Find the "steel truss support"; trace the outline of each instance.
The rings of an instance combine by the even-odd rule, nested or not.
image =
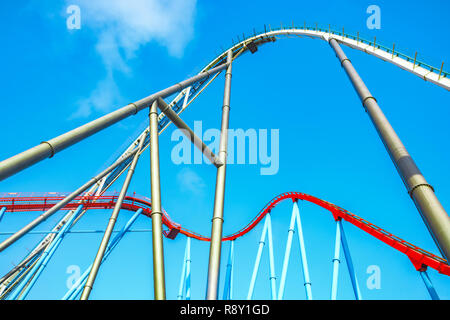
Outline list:
[[[419,272],[424,283],[429,293],[432,300],[440,300],[440,299],[425,269],[424,271],[419,271]]]
[[[157,110],[158,106],[158,102],[154,101],[150,108],[149,116],[150,126],[150,154],[151,188],[152,214],[151,213],[152,223],[153,269],[154,289],[154,296],[155,300],[166,300],[165,285],[164,254],[163,249],[162,215],[161,197],[160,178],[158,127],[158,115]]]
[[[341,239],[341,241],[347,266],[351,281],[356,301],[357,300],[362,300],[362,298],[359,287],[355,270],[353,264],[348,244],[346,238],[343,226],[342,221],[340,218],[338,221],[337,219],[337,225],[338,223]]]
[[[442,255],[450,262],[450,218],[437,198],[431,185],[427,182],[403,144],[381,110],[376,100],[371,94],[345,54],[335,39],[331,38],[329,42],[344,69],[351,81],[362,102],[364,107],[377,131],[409,193]]]
[[[339,273],[340,255],[341,235],[339,223],[340,222],[336,221],[336,233],[335,244],[334,257],[332,261],[333,265],[332,285],[331,290],[331,300],[336,300],[337,296],[338,278]]]
[[[133,224],[137,219],[142,212],[142,209],[138,209],[119,232],[108,245],[108,246],[101,262],[102,264],[112,251],[129,230]],[[91,271],[93,264],[91,264],[74,284],[71,289],[68,290],[61,300],[74,300],[82,290]]]
[[[53,241],[46,248],[42,254],[27,275],[22,279],[20,283],[17,287],[8,298],[8,300],[13,300],[17,299],[22,300],[26,297],[36,281],[59,246],[66,232],[71,226],[73,222],[77,217],[80,213],[83,207],[81,204],[72,215],[68,222],[62,227],[56,235]]]
[[[229,64],[225,63],[174,85],[128,105],[77,128],[70,131],[55,138],[45,141],[38,145],[21,153],[0,162],[0,181],[5,179],[47,158],[51,158],[57,153],[114,124],[128,117],[136,114],[151,105],[158,97],[165,98],[185,88],[226,68]]]
[[[144,143],[145,137],[147,135],[144,135],[139,143],[137,150],[134,156],[121,190],[104,234],[87,280],[82,293],[80,300],[87,300],[91,292],[102,261],[118,216],[122,206],[123,201],[134,173],[135,168],[140,155],[140,151]]]
[[[227,265],[226,272],[225,284],[224,285],[223,300],[232,300],[233,284],[234,259],[234,240],[230,241],[230,246]]]
[[[182,300],[184,295],[184,290],[185,292],[185,298],[186,300],[190,300],[191,296],[191,274],[190,270],[191,256],[191,238],[187,237],[186,243],[185,252],[183,263],[182,272],[180,280],[179,289],[177,298],[178,300]]]
[[[44,221],[82,193],[83,192],[96,183],[103,177],[117,167],[123,162],[127,159],[135,154],[139,150],[134,149],[119,159],[113,164],[99,174],[94,177],[87,182],[62,200],[56,204],[50,209],[42,214],[34,220],[10,237],[3,241],[0,245],[0,252],[8,247],[28,232]]]
[[[223,217],[225,185],[227,153],[228,135],[229,120],[230,102],[231,81],[232,71],[232,62],[233,54],[231,50],[229,50],[227,56],[227,70],[225,76],[225,82],[223,102],[221,130],[219,150],[219,160],[224,164],[217,169],[216,185],[213,216],[212,220],[212,224],[210,248],[208,272],[206,295],[206,299],[211,300],[216,300],[218,295],[218,288],[220,269],[221,249],[222,239]]]

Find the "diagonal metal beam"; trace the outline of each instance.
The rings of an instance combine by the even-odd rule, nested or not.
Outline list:
[[[423,220],[440,251],[447,260],[450,261],[450,218],[436,196],[433,188],[426,180],[394,130],[379,106],[376,99],[372,95],[343,51],[336,40],[331,38],[329,42],[362,102],[364,107],[377,131],[391,158],[410,195],[423,219]]]
[[[134,156],[116,203],[110,218],[106,229],[95,258],[90,272],[82,293],[80,300],[86,300],[88,299],[92,289],[106,250],[119,213],[122,207],[122,203],[125,198],[127,190],[133,176],[136,165],[139,158],[140,152],[139,152],[142,148],[146,134],[141,139],[137,151]]]
[[[194,145],[213,163],[217,168],[223,165],[223,164],[219,159],[209,148],[193,131],[170,107],[162,98],[158,98],[158,108],[180,129],[185,136],[189,138]]]

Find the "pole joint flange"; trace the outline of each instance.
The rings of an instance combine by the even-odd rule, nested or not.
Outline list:
[[[133,114],[137,114],[138,112],[138,106],[134,103],[129,103],[129,105],[133,105],[135,108],[135,113]]]
[[[154,214],[158,214],[162,216],[162,212],[158,211],[152,211],[151,214],[151,218]]]
[[[341,62],[341,67],[343,67],[343,63],[346,61],[347,61],[351,63],[350,59],[346,58],[344,58]]]
[[[43,142],[40,143],[42,144],[46,144],[50,147],[51,151],[51,155],[48,157],[51,158],[55,155],[55,150],[53,146],[47,141],[43,141]]]
[[[434,189],[430,184],[424,183],[420,184],[418,184],[416,185],[408,191],[408,193],[412,198],[412,195],[415,189],[421,186],[426,186],[430,188],[434,193],[435,191]]]
[[[376,99],[372,96],[368,96],[364,98],[362,102],[363,105],[365,105],[366,100],[371,99],[372,99],[377,103],[378,103]]]

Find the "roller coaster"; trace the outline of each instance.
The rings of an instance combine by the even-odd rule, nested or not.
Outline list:
[[[274,29],[265,26],[263,32],[245,36],[215,58],[196,75],[63,134],[0,162],[0,182],[33,165],[44,160],[104,129],[145,109],[149,109],[149,124],[110,166],[69,194],[46,193],[38,195],[34,194],[6,193],[0,195],[0,221],[4,215],[20,212],[43,211],[41,215],[0,243],[0,253],[25,235],[34,233],[33,229],[58,211],[68,211],[21,261],[0,279],[0,298],[10,300],[25,299],[65,236],[86,212],[94,209],[113,210],[94,261],[62,299],[88,300],[101,265],[141,214],[151,218],[152,230],[154,296],[157,301],[166,299],[163,237],[174,239],[181,235],[187,238],[178,298],[190,299],[190,239],[210,242],[206,300],[218,300],[220,266],[222,243],[228,240],[231,244],[227,263],[223,299],[232,299],[234,251],[234,242],[251,231],[260,223],[264,223],[247,297],[252,298],[263,249],[267,238],[270,261],[271,299],[283,299],[288,264],[296,224],[300,251],[306,299],[312,299],[312,289],[298,205],[298,201],[310,202],[329,211],[336,222],[336,232],[331,299],[336,299],[341,245],[345,256],[355,298],[362,299],[342,221],[353,225],[408,257],[415,269],[419,272],[432,299],[440,299],[427,273],[427,268],[435,269],[444,276],[450,276],[450,218],[435,195],[433,187],[427,182],[369,91],[342,49],[341,45],[361,51],[393,64],[433,84],[450,90],[449,73],[438,67],[434,67],[417,59],[417,54],[412,57],[377,43],[344,32],[316,26],[291,26]],[[324,200],[299,192],[286,192],[275,197],[246,225],[232,234],[223,236],[224,198],[227,161],[227,133],[229,120],[232,65],[237,58],[246,53],[254,54],[263,46],[277,41],[280,37],[318,39],[328,42],[355,89],[366,111],[442,256],[438,256],[408,242],[348,211]],[[210,237],[192,231],[173,221],[162,207],[159,168],[159,136],[172,123],[184,132],[195,146],[200,149],[217,169],[216,187]],[[216,156],[179,116],[223,71],[225,76],[220,146]],[[274,265],[271,218],[271,210],[284,200],[292,201],[293,207],[280,282],[277,287]],[[139,157],[148,147],[150,151],[151,199],[127,193]],[[136,212],[111,241],[116,220],[121,210]],[[107,191],[126,171],[126,177],[120,192],[114,194]],[[170,103],[163,100],[177,93]]]

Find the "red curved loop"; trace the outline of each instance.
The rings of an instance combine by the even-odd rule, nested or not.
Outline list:
[[[406,255],[411,261],[417,270],[422,270],[430,267],[445,275],[450,275],[450,267],[445,259],[433,254],[418,247],[357,216],[338,206],[310,195],[298,192],[286,192],[275,197],[243,228],[232,234],[224,237],[223,241],[234,240],[244,235],[253,229],[265,216],[269,212],[281,202],[287,199],[294,201],[303,200],[313,203],[331,212],[335,220],[342,219],[348,222]],[[8,193],[0,196],[0,207],[6,207],[6,212],[46,211],[63,199],[66,195],[54,193],[48,193],[38,196],[30,195],[22,196],[18,193]],[[69,210],[74,209],[82,202],[85,209],[113,209],[119,194],[94,196],[84,194],[76,198],[60,210]],[[201,241],[210,241],[210,238],[191,231],[172,221],[169,215],[164,210],[162,222],[169,228],[170,232],[165,232],[165,236],[172,239],[179,233]],[[142,209],[144,215],[151,217],[151,199],[144,197],[140,197],[133,194],[133,196],[126,196],[121,207],[126,210],[135,211]]]

